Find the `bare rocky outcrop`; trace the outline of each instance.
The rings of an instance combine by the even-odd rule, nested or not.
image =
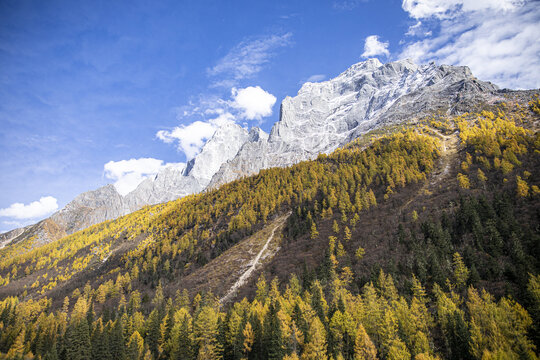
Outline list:
[[[244,145],[234,159],[224,164],[211,181],[210,186],[215,187],[233,180],[241,176],[251,175],[265,168],[291,165],[300,161],[316,158],[320,153],[329,153],[371,130],[380,127],[398,123],[415,116],[426,115],[435,111],[446,113],[456,113],[470,110],[471,105],[500,99],[495,85],[477,80],[467,67],[447,66],[438,66],[433,63],[426,65],[418,65],[409,60],[402,60],[383,65],[375,58],[354,65],[335,78],[324,82],[316,83],[305,83],[295,97],[286,97],[281,104],[280,120],[273,126],[268,139],[264,139]]]

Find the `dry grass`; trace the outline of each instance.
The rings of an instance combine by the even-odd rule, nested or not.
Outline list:
[[[261,267],[268,263],[279,250],[282,236],[281,235],[287,215],[283,215],[266,224],[263,229],[243,240],[204,266],[178,281],[173,281],[168,287],[169,293],[173,293],[178,289],[187,289],[193,294],[204,291],[210,291],[219,296],[223,296],[243,273],[251,266],[252,261],[262,249],[271,234],[273,229],[277,227],[275,234],[267,249],[263,254],[260,261]]]

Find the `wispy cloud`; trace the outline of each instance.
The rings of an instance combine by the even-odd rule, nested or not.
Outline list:
[[[214,82],[214,86],[218,86],[231,87],[240,80],[252,77],[261,71],[274,55],[276,50],[282,47],[291,45],[292,41],[292,33],[287,33],[282,35],[271,35],[241,42],[233,48],[211,68],[207,69],[207,74],[211,77],[217,78],[222,77]]]
[[[169,129],[159,130],[155,137],[167,143],[174,143],[179,151],[184,153],[188,160],[196,156],[200,151],[206,141],[210,139],[218,128],[227,123],[241,123],[246,126],[246,121],[256,121],[260,123],[264,117],[270,116],[277,99],[274,95],[266,91],[259,86],[237,87],[242,80],[255,78],[277,53],[277,49],[292,45],[292,33],[287,33],[280,35],[276,34],[254,38],[242,41],[235,46],[213,66],[206,69],[207,75],[211,80],[206,93],[201,94],[186,105],[176,109],[178,119],[182,122],[191,121]],[[222,93],[229,90],[228,95]]]
[[[275,54],[277,49],[291,44],[292,33],[288,33],[281,35],[271,35],[242,41],[233,48],[211,68],[205,69],[211,82],[206,93],[201,94],[193,99],[186,105],[175,108],[176,116],[183,124],[167,129],[158,130],[155,134],[156,138],[166,143],[175,145],[179,152],[183,153],[187,160],[194,158],[205,144],[214,134],[218,128],[226,124],[252,120],[260,121],[265,117],[272,114],[272,108],[276,101],[276,97],[258,86],[252,86],[244,88],[236,88],[237,84],[244,79],[252,78],[259,73]],[[104,167],[104,176],[113,181],[116,188],[121,195],[125,195],[133,190],[145,179],[154,175],[166,166],[181,166],[182,164],[166,164],[161,160],[150,158],[143,158],[108,162]],[[230,97],[215,94],[224,91],[223,87],[228,90]]]
[[[419,62],[436,61],[440,63],[469,66],[475,75],[484,80],[492,81],[500,86],[512,88],[536,88],[540,86],[540,43],[537,38],[540,33],[540,8],[536,1],[516,1],[508,0],[492,1],[454,0],[450,1],[404,0],[402,6],[412,19],[418,20],[418,30],[422,25],[422,21],[435,21],[437,26],[431,28],[439,30],[433,35],[423,33],[425,29],[414,34],[416,39],[406,44],[399,58],[411,58]]]
[[[422,21],[418,20],[414,25],[409,26],[407,33],[404,35],[411,36],[430,36],[432,35],[432,31],[427,29],[425,25]]]
[[[361,3],[365,3],[369,1],[370,0],[335,0],[332,5],[335,9],[342,10],[352,10],[359,6]]]
[[[324,74],[316,74],[312,75],[305,81],[310,82],[319,82],[324,80],[328,77]]]

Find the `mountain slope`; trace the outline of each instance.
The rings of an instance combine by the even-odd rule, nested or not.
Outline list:
[[[57,350],[65,359],[81,344],[75,334],[93,335],[88,349],[110,352],[118,351],[155,358],[284,358],[355,358],[362,354],[384,358],[537,358],[538,325],[539,254],[540,144],[538,100],[527,103],[515,101],[532,93],[507,93],[506,102],[486,107],[482,112],[456,116],[434,115],[374,131],[331,153],[287,168],[273,168],[198,195],[191,195],[177,201],[145,208],[116,220],[100,224],[28,252],[9,247],[1,250],[0,323],[0,353],[14,352],[24,344],[40,357]],[[238,269],[250,259],[255,259],[270,238],[273,254],[255,270],[235,297],[248,296],[250,300],[221,305],[212,292],[223,297],[244,272]],[[112,347],[98,339],[120,338]]]
[[[415,125],[420,134],[399,131],[389,140],[379,140],[365,149],[362,141],[337,151],[330,157],[321,155],[317,161],[304,162],[289,169],[273,169],[264,171],[257,176],[228,184],[217,190],[152,207],[148,207],[112,222],[104,223],[29,252],[27,244],[1,249],[6,259],[2,264],[0,272],[6,286],[0,289],[0,293],[16,291],[19,286],[14,280],[20,277],[21,272],[32,274],[27,278],[22,276],[23,283],[34,282],[40,277],[44,279],[31,291],[47,292],[47,283],[59,283],[96,265],[99,272],[104,271],[100,262],[107,258],[106,264],[114,265],[125,260],[131,268],[136,259],[139,276],[151,281],[168,260],[169,274],[181,278],[214,258],[246,236],[264,227],[269,218],[293,209],[287,232],[293,238],[310,230],[309,225],[317,216],[324,224],[327,218],[343,217],[346,222],[359,222],[358,215],[376,203],[400,203],[392,199],[406,194],[409,198],[401,203],[397,212],[403,216],[428,193],[444,194],[444,186],[456,183],[456,173],[461,168],[473,167],[473,163],[459,164],[455,150],[449,149],[457,136],[452,127],[439,121],[426,120],[430,127],[427,131]],[[515,156],[523,152],[523,146],[534,146],[527,140],[510,154],[509,150],[499,151],[503,157],[497,166],[507,172],[524,163]],[[414,189],[418,182],[424,183],[416,191],[418,196],[411,197],[410,189]],[[446,189],[450,196],[458,192],[456,186]],[[533,168],[528,170],[528,180],[535,180]],[[42,255],[54,250],[55,255],[46,259]],[[516,111],[512,118],[519,119],[525,116]],[[452,121],[461,125],[461,116]],[[472,182],[476,174],[471,174],[467,181]],[[515,186],[517,180],[513,179],[508,186]],[[528,139],[531,130],[523,130]],[[485,174],[494,169],[483,169]],[[441,130],[434,130],[432,126],[438,126]],[[441,160],[434,160],[442,155]]]

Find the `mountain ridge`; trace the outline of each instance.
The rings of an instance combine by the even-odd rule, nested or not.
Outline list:
[[[248,131],[236,124],[226,123],[219,127],[203,147],[198,155],[189,161],[184,168],[165,168],[152,178],[145,179],[136,189],[123,197],[110,185],[81,194],[49,218],[68,234],[100,222],[113,219],[132,212],[144,206],[165,202],[221,185],[244,176],[252,175],[265,168],[288,166],[304,160],[315,159],[319,153],[328,153],[373,129],[402,121],[412,113],[423,115],[438,108],[448,113],[456,113],[467,110],[470,104],[498,99],[496,86],[490,83],[477,80],[467,67],[429,65],[416,65],[410,59],[383,64],[378,59],[369,59],[353,65],[333,79],[318,83],[305,83],[294,97],[285,97],[280,108],[280,118],[274,125],[269,134],[255,127]],[[24,234],[37,235],[41,243],[53,240],[39,223],[26,227],[27,231],[16,230],[4,234],[4,239],[9,238],[13,241],[20,241]]]

